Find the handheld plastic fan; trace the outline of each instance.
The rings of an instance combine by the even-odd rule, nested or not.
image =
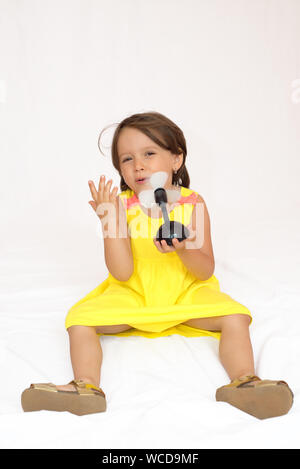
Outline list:
[[[157,241],[165,240],[168,245],[172,247],[172,239],[177,238],[180,242],[189,237],[189,231],[187,227],[181,223],[176,221],[170,221],[166,206],[169,200],[171,202],[176,202],[181,195],[175,190],[167,190],[163,187],[167,179],[167,173],[163,171],[158,171],[160,172],[153,173],[149,181],[153,190],[147,190],[139,192],[139,199],[142,205],[150,209],[153,203],[157,203],[160,207],[162,211],[164,222],[160,227],[157,233],[156,238]]]

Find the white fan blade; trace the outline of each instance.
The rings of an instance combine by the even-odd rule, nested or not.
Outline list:
[[[140,202],[144,207],[149,208],[150,208],[155,204],[154,193],[152,190],[143,190],[145,191],[141,191],[138,196]]]
[[[165,184],[168,177],[168,176],[167,172],[163,171],[159,171],[154,173],[153,173],[150,178],[150,183],[152,186],[154,190],[158,188],[163,188]]]

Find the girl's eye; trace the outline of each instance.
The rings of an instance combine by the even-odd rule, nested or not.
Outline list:
[[[126,157],[123,161],[123,163],[131,159],[129,156],[127,159]],[[149,155],[153,155],[155,153],[151,152],[147,152],[146,155],[149,154]]]

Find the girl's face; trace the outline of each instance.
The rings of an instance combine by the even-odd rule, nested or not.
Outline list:
[[[143,133],[136,129],[127,127],[122,130],[118,138],[117,148],[121,173],[126,184],[137,194],[146,189],[152,189],[149,180],[150,176],[155,172],[164,171],[169,175],[163,188],[168,189],[175,188],[172,185],[172,176],[173,172],[181,167],[183,159],[183,154],[175,155],[161,147]],[[146,178],[144,182],[140,183],[136,181],[142,178]]]

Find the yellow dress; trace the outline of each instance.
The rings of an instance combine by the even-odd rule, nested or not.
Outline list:
[[[153,338],[177,334],[188,337],[212,336],[220,340],[220,332],[207,331],[181,324],[192,318],[201,318],[237,314],[245,314],[250,316],[252,323],[252,317],[249,310],[226,294],[220,291],[219,281],[213,274],[208,280],[202,281],[193,275],[185,266],[175,251],[168,253],[160,253],[152,241],[159,228],[164,222],[164,218],[153,218],[149,216],[142,210],[138,197],[132,190],[129,189],[120,193],[120,198],[125,207],[131,242],[134,264],[134,272],[128,281],[119,281],[110,274],[102,283],[71,307],[66,316],[65,328],[75,325],[97,326],[127,324],[133,328],[123,332],[106,334],[99,333],[98,335],[130,336],[134,335]],[[181,196],[174,208],[169,215],[170,220],[175,220],[187,226],[191,223],[192,212],[195,206],[198,193],[188,188],[181,187]]]

